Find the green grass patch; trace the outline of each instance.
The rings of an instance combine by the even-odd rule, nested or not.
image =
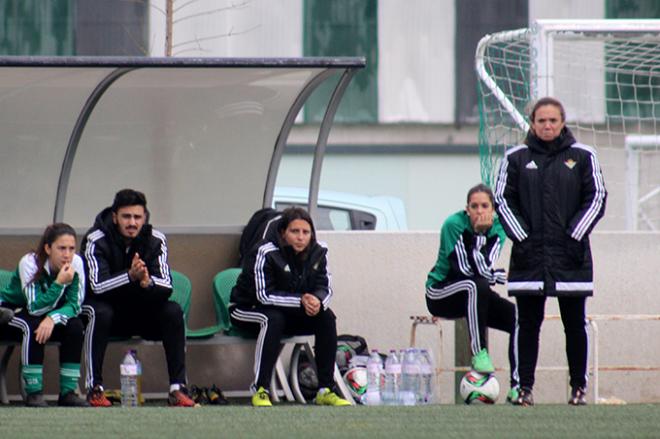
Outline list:
[[[70,409],[64,408],[32,409],[16,406],[0,407],[0,430],[3,438],[45,438],[50,439],[80,437],[153,438],[336,438],[482,438],[660,438],[660,405],[641,405],[571,407],[567,405],[540,405],[529,408],[514,407],[502,404],[493,406],[464,406],[442,405],[415,407],[368,407],[338,408],[292,405],[282,405],[265,409],[258,409],[242,405],[222,407],[209,406],[193,409],[159,407],[92,409]]]

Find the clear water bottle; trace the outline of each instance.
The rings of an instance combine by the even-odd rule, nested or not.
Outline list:
[[[120,365],[121,400],[121,407],[136,407],[139,405],[138,392],[138,368],[137,359],[129,349],[126,353]]]
[[[409,348],[405,352],[402,364],[402,381],[400,394],[402,404],[408,406],[412,406],[417,403],[420,390],[420,382],[421,378],[420,374],[421,370],[419,358],[417,350],[413,348]]]
[[[138,405],[140,406],[144,405],[144,399],[142,391],[142,364],[137,355],[137,351],[133,349],[131,352],[135,360],[137,367],[137,393]]]
[[[434,390],[434,369],[432,357],[427,350],[424,349],[420,351],[419,359],[420,357],[420,366],[421,384],[420,388],[421,404],[431,404],[433,400]]]
[[[381,405],[382,402],[381,397],[381,378],[383,371],[383,367],[382,360],[377,350],[372,350],[367,363],[367,382],[366,401],[367,405]]]
[[[396,405],[400,404],[400,396],[401,376],[402,370],[401,363],[395,350],[390,350],[389,354],[385,362],[385,368],[383,390],[381,395],[382,401],[384,405]]]

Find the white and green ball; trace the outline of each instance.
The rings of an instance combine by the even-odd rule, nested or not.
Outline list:
[[[466,404],[494,404],[499,396],[500,386],[494,374],[483,374],[473,371],[468,371],[461,380],[460,385],[460,393],[462,398]]]

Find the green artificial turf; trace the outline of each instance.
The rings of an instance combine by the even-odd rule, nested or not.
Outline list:
[[[136,408],[82,409],[51,408],[45,409],[32,409],[16,406],[0,407],[0,438],[118,438],[310,438],[460,438],[660,438],[660,405],[644,404],[635,405],[571,407],[567,405],[539,405],[529,408],[514,407],[502,404],[494,406],[464,406],[442,405],[415,407],[359,407],[338,408],[292,405],[282,405],[271,408],[257,409],[244,405],[235,405],[224,407],[208,406],[192,409],[171,408],[155,406]]]

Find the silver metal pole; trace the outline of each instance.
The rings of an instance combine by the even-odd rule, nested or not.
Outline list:
[[[80,139],[90,116],[96,105],[107,89],[118,79],[125,74],[137,68],[132,67],[130,68],[119,68],[113,71],[102,80],[95,88],[87,99],[78,117],[71,134],[69,140],[63,161],[59,178],[53,217],[53,222],[62,222],[65,203],[72,166]]]
[[[331,97],[321,124],[315,150],[310,179],[310,184],[308,200],[308,207],[311,218],[314,218],[317,209],[318,195],[322,165],[329,134],[336,112],[342,97],[347,87],[356,71],[354,68],[347,68],[342,75]]]

